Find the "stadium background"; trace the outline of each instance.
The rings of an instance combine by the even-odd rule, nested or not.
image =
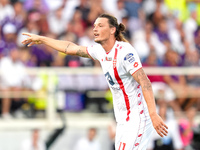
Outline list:
[[[169,105],[176,111],[170,110],[167,116],[171,119],[175,119],[179,128],[180,122],[181,114],[186,114],[187,110],[194,107],[197,111],[193,120],[197,127],[200,122],[199,114],[200,108],[200,74],[199,70],[200,58],[200,1],[196,0],[0,0],[0,78],[0,108],[1,112],[0,121],[0,150],[19,150],[24,139],[30,138],[32,129],[39,129],[41,137],[46,143],[50,150],[58,149],[63,150],[74,149],[75,145],[79,138],[87,134],[87,128],[94,127],[98,128],[97,138],[101,145],[101,149],[106,150],[110,150],[113,143],[109,135],[108,127],[113,125],[113,120],[112,99],[107,84],[99,66],[99,63],[89,59],[72,56],[67,56],[43,45],[35,46],[28,48],[20,43],[25,37],[20,34],[23,32],[28,32],[43,35],[62,40],[69,40],[81,45],[87,46],[93,44],[93,23],[97,16],[105,12],[115,15],[120,23],[121,21],[126,27],[125,36],[128,40],[137,50],[146,71],[152,83],[158,81],[167,84],[172,89],[175,94],[174,103]],[[11,102],[7,113],[3,101],[8,100]],[[11,62],[15,59],[20,67],[16,67]],[[157,102],[161,97],[156,95]],[[162,99],[167,102],[165,95]],[[200,132],[198,127],[195,132]]]

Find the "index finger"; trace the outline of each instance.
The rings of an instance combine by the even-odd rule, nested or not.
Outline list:
[[[168,126],[167,125],[163,123],[162,125],[167,129],[168,129]]]
[[[30,34],[30,33],[22,33],[22,35],[32,36]]]

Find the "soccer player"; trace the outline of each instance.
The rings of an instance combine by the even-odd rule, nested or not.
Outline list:
[[[65,41],[57,40],[43,36],[27,33],[22,34],[28,36],[22,43],[26,45],[31,46],[35,44],[44,44],[53,48],[59,51],[69,55],[75,55],[83,57],[91,58],[100,62],[102,69],[107,80],[109,86],[113,95],[113,99],[114,111],[117,124],[115,143],[116,150],[145,150],[147,146],[150,136],[153,131],[153,126],[156,131],[161,137],[166,136],[168,132],[167,127],[161,117],[157,114],[154,96],[152,90],[151,84],[144,71],[143,70],[141,63],[136,51],[127,41],[123,36],[122,33],[125,29],[125,27],[122,23],[118,24],[117,20],[115,17],[108,14],[102,14],[95,20],[93,29],[94,33],[94,40],[97,44],[90,46],[86,47],[77,45],[69,41]]]

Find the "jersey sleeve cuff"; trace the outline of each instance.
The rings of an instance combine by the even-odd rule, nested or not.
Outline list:
[[[142,68],[141,66],[140,68],[139,68],[136,70],[132,72],[131,70],[130,72],[132,76],[135,72],[136,72]]]
[[[86,50],[89,56],[94,60],[96,60],[89,54],[88,50],[88,47],[86,47]]]

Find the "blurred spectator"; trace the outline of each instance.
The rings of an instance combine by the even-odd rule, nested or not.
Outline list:
[[[147,18],[152,14],[155,12],[156,8],[156,0],[145,0],[144,2],[143,0],[142,7],[142,8],[144,12],[147,17]]]
[[[82,16],[82,20],[87,24],[88,24],[87,21],[88,15],[90,11],[90,2],[87,0],[80,0],[80,3],[75,9],[80,11],[82,15],[80,16]]]
[[[0,33],[0,59],[4,56],[3,55],[2,51],[5,45],[5,43],[2,38],[2,36]],[[0,26],[0,32],[1,34],[2,27],[1,29],[1,24]]]
[[[1,24],[3,20],[7,17],[9,17],[9,18],[14,16],[14,10],[13,6],[9,3],[9,0],[0,0],[0,24]]]
[[[164,45],[159,41],[158,37],[153,31],[153,24],[149,21],[147,21],[145,25],[144,29],[139,30],[135,32],[134,33],[132,36],[132,43],[136,50],[137,50],[139,56],[140,56],[142,63],[147,58],[151,51],[155,51],[158,58],[162,60],[166,51],[166,49]]]
[[[24,10],[23,5],[23,3],[21,2],[15,2],[13,5],[14,11],[14,15],[9,17],[7,17],[2,21],[2,25],[4,25],[8,23],[9,23],[13,24],[16,28],[17,30],[17,34],[22,27],[23,27],[26,20],[27,14]]]
[[[35,62],[36,60],[36,66],[49,66],[47,67],[51,66],[51,64],[53,61],[53,56],[55,52],[55,50],[54,52],[51,48],[44,45],[39,45],[41,46],[34,46],[30,48],[30,52],[31,56],[32,59],[33,57],[32,62],[34,61]],[[54,37],[54,35],[52,34],[46,34],[46,36],[50,37]]]
[[[78,44],[85,46],[90,45],[96,44],[95,43],[93,39],[94,38],[93,31],[93,27],[89,26],[91,27],[86,28],[84,36],[80,37],[78,40]]]
[[[82,65],[79,57],[75,56],[67,55],[65,58],[65,64],[64,65],[68,67],[76,68],[77,67],[81,67]]]
[[[64,57],[59,55],[54,55],[53,61],[51,65],[53,66],[51,67],[64,67]]]
[[[1,81],[1,91],[3,91],[2,106],[2,117],[6,119],[12,118],[11,117],[10,112],[11,104],[12,100],[20,102],[21,100],[22,102],[24,101],[20,99],[20,97],[19,93],[15,93],[16,98],[10,98],[10,93],[8,92],[13,92],[22,91],[25,89],[30,88],[30,81],[28,76],[25,71],[25,67],[23,63],[19,60],[20,53],[18,49],[12,49],[9,54],[9,56],[2,58],[0,62],[1,78],[0,83]]]
[[[48,9],[48,5],[47,5],[45,0],[25,0],[24,5],[24,9],[25,7],[26,11],[36,10],[43,14],[44,14],[48,13],[49,7]]]
[[[62,4],[64,9],[63,11],[63,15],[66,21],[66,22],[70,22],[70,19],[71,21],[73,17],[76,10],[75,8],[79,5],[80,0],[63,0],[62,2],[64,3]]]
[[[95,140],[97,133],[97,129],[95,128],[89,128],[87,135],[87,136],[84,137],[79,139],[76,144],[74,150],[101,150],[101,147],[99,142],[96,138]]]
[[[38,129],[34,129],[31,134],[32,134],[31,137],[27,138],[23,141],[22,141],[20,150],[46,150],[46,146],[44,141],[40,139],[40,131]]]
[[[114,15],[116,11],[117,14],[117,7],[118,3],[117,5],[118,0],[108,0],[110,1],[106,0],[102,0],[102,6],[104,9],[104,11],[110,14]]]
[[[152,20],[152,22],[155,28],[157,28],[159,23],[163,18],[168,16],[168,9],[165,4],[164,1],[165,0],[154,0],[155,2],[155,4],[151,4],[155,7],[153,11],[151,11],[153,12],[148,14],[147,13],[147,18],[150,20]],[[146,9],[149,9],[150,6],[149,5],[150,1],[149,3],[148,1],[143,4],[146,5]],[[146,11],[148,13],[148,10],[143,10]]]
[[[161,101],[161,100],[166,102],[166,103],[172,107],[175,112],[180,112],[181,110],[179,105],[176,101],[176,96],[174,92],[164,81],[163,76],[159,75],[148,75],[148,77],[152,84],[152,88],[156,99],[156,101]],[[150,67],[148,66],[155,67],[162,66],[160,65],[160,61],[157,57],[154,51],[151,51],[149,55],[143,65],[145,67]]]
[[[37,29],[35,28],[37,31],[38,29],[38,33],[39,31],[41,35],[43,34],[47,34],[45,33],[49,32],[49,28],[47,19],[46,14],[41,13],[40,11],[36,9],[33,9],[29,11],[27,17],[27,22],[31,22],[35,24],[37,27]]]
[[[194,11],[190,12],[190,14],[189,19],[188,17],[184,24],[183,28],[186,36],[185,37],[187,41],[189,44],[190,50],[194,50],[195,49],[194,34],[197,29],[198,26],[197,21],[197,12],[193,10]]]
[[[193,128],[197,125],[194,120],[194,119],[196,115],[196,108],[192,106],[192,107],[189,108],[186,112],[186,116],[182,117],[179,121],[179,128],[182,142],[184,146],[184,150],[193,150],[192,146],[191,143],[192,145],[193,135]]]
[[[36,56],[32,55],[31,56],[31,52],[29,48],[25,47],[21,47],[20,50],[20,59],[25,66],[28,67],[36,67],[37,61],[37,60]]]
[[[80,57],[69,55],[64,55],[64,66],[73,67],[80,67],[84,65],[81,63]],[[77,39],[78,39],[76,35],[77,34],[75,34],[72,32],[67,32],[63,34],[60,38],[62,40],[66,40],[71,41],[75,43],[77,43]]]
[[[194,34],[195,46],[199,54],[200,54],[200,27],[198,27]],[[199,60],[199,65],[200,63],[200,58]]]
[[[184,62],[184,66],[189,67],[196,67],[200,65],[199,59],[200,61],[200,55],[196,49],[195,51],[191,51],[187,53],[186,54]],[[195,89],[199,89],[200,92],[200,75],[186,75],[186,83],[187,83],[189,87],[190,86]],[[200,97],[196,96],[193,96],[195,97],[189,99],[185,108],[186,110],[190,107],[195,104],[197,104],[197,109],[200,110]]]
[[[125,31],[122,33],[127,40],[131,42],[131,30],[130,32],[128,21],[129,23],[129,17],[127,16],[123,16],[122,19],[121,23],[125,25]]]
[[[73,27],[73,32],[78,36],[76,37],[80,37],[79,38],[83,36],[87,25],[86,24],[82,18],[82,16],[81,11],[77,10],[74,12],[74,14],[72,20],[69,22],[71,22]]]
[[[88,15],[88,21],[89,25],[93,25],[93,24],[95,20],[100,14],[104,13],[104,8],[102,6],[102,0],[92,0],[90,6],[90,11]]]
[[[85,32],[85,35],[84,36],[79,38],[78,43],[80,45],[84,46],[96,44],[95,43],[93,39],[93,35],[94,37],[93,33],[93,29],[92,27],[88,27]],[[96,65],[97,65],[98,62],[92,59],[80,57],[80,60],[84,67],[85,66],[91,66],[89,67]]]
[[[187,8],[189,10],[189,14],[190,13],[194,11],[196,11],[197,15],[196,13],[197,17],[196,20],[199,26],[200,21],[200,17],[199,19],[200,13],[200,0],[186,0]]]
[[[17,31],[16,27],[12,24],[10,23],[8,23],[4,25],[2,29],[3,36],[2,37],[2,46],[0,46],[0,50],[1,56],[8,56],[11,49],[17,48],[16,40],[17,36]]]
[[[66,0],[55,0],[57,1],[53,0],[45,0],[46,5],[47,3],[47,7],[49,11],[49,12],[56,11],[58,8],[63,7],[64,7],[64,6],[66,2]]]
[[[45,66],[50,67],[52,62],[53,62],[53,56],[51,48],[48,47],[44,45],[41,45],[36,47],[32,47],[31,51],[31,55],[33,55],[36,59],[36,64],[38,67],[43,66],[43,67]]]
[[[173,115],[173,111],[169,108],[168,107],[167,103],[165,101],[159,100],[158,102],[157,100],[157,105],[159,114],[165,122],[168,127],[168,135],[162,138],[160,137],[155,133],[153,135],[151,139],[150,143],[148,147],[148,150],[182,150],[183,146],[180,135],[178,128],[179,129],[178,123]]]
[[[190,101],[186,100],[197,96],[197,93],[199,93],[199,90],[200,88],[197,88],[187,84],[186,79],[184,75],[165,75],[164,77],[164,81],[173,89],[176,94],[178,102],[181,107],[181,108],[186,109],[188,104],[191,105],[191,103],[187,103]],[[166,58],[165,61],[164,66],[169,67],[179,67],[183,65],[183,58],[180,57],[177,52],[176,52],[172,50],[168,50],[166,54]]]
[[[131,1],[125,1],[125,9],[127,10],[128,14],[131,18],[139,18],[139,14],[138,14],[142,7],[142,0],[133,0]]]
[[[115,14],[115,16],[119,22],[122,22],[122,18],[126,16],[129,17],[127,10],[125,8],[125,4],[123,3],[126,3],[122,0],[115,0],[117,1],[116,4],[116,10],[112,12],[111,12],[114,16]]]
[[[54,11],[49,13],[48,16],[48,23],[50,32],[51,32],[56,35],[58,36],[59,35],[64,32],[65,32],[65,28],[67,24],[66,20],[64,19],[63,12],[63,7],[61,7],[59,8]]]
[[[169,38],[169,39],[171,43],[172,48],[181,55],[184,55],[182,54],[186,53],[187,49],[185,47],[185,41],[187,40],[186,37],[188,37],[184,35],[186,35],[183,29],[183,24],[180,20],[179,18],[174,18],[173,21],[174,27],[170,28],[168,32]]]
[[[167,41],[171,40],[169,38],[168,32],[168,28],[167,24],[166,19],[162,19],[158,22],[158,26],[155,30],[156,33],[158,37],[161,42]]]
[[[177,1],[169,0],[164,0],[164,1],[166,5],[169,10],[170,14],[177,17],[182,21],[183,21],[187,18],[188,14],[188,8],[187,10],[186,0],[175,0]]]
[[[24,39],[26,38],[21,34],[24,32],[28,32],[36,34],[39,34],[40,30],[39,24],[36,22],[39,20],[40,16],[41,15],[37,12],[29,12],[27,15],[27,19],[25,23],[23,28],[20,30],[17,36],[18,37],[17,40],[17,44],[19,47],[23,47],[24,45],[20,42]]]

